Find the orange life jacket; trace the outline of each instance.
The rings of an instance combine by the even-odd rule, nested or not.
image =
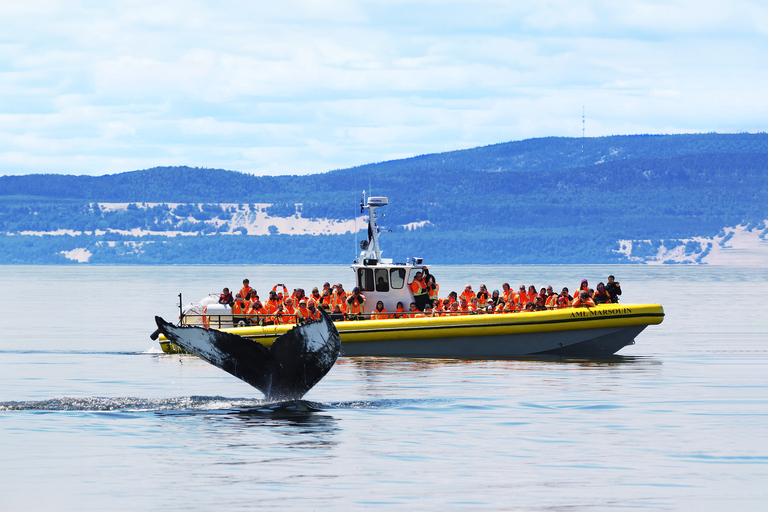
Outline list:
[[[347,301],[347,313],[355,315],[362,313],[365,300],[364,296],[360,295],[359,300],[355,295],[350,295]]]
[[[253,288],[249,286],[243,286],[239,292],[242,298],[246,299],[253,290]]]
[[[429,295],[430,301],[432,301],[436,299],[438,299],[439,285],[440,284],[434,283],[434,289],[430,289],[429,291]]]
[[[387,312],[385,308],[382,308],[381,312],[377,308],[371,315],[371,319],[374,320],[390,319],[391,317]]]
[[[243,316],[247,314],[249,307],[249,302],[242,300],[236,300],[232,307],[232,311],[234,316]]]
[[[424,293],[424,289],[425,287],[423,281],[414,278],[412,282],[411,282],[409,286],[414,296],[423,294]]]

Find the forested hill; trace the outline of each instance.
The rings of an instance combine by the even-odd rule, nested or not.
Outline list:
[[[320,219],[351,219],[362,189],[390,198],[385,225],[396,230],[387,243],[391,253],[419,254],[441,263],[473,262],[552,263],[626,261],[626,253],[618,253],[622,240],[647,241],[636,245],[640,253],[696,237],[716,237],[726,227],[745,224],[757,227],[768,217],[768,134],[696,134],[687,135],[533,139],[367,165],[306,176],[257,177],[231,171],[182,167],[150,169],[96,177],[54,175],[0,176],[0,231],[7,233],[67,229],[85,232],[97,228],[143,229],[154,232],[178,229],[183,220],[205,222],[204,204],[191,216],[174,211],[147,213],[128,212],[121,218],[93,208],[93,203],[186,203],[233,204],[269,203],[268,216]],[[289,243],[311,250],[315,247],[327,262],[347,262],[350,258],[347,241],[344,251],[335,252],[334,235],[295,237]],[[211,237],[211,244],[258,245],[263,253],[285,236],[271,229],[271,236]],[[150,249],[134,251],[120,261],[135,263],[163,261],[167,239]],[[18,261],[20,240],[5,236],[0,243],[0,262]],[[233,234],[235,209],[224,215],[207,213],[207,221],[217,217],[216,234]],[[110,233],[98,235],[94,232],[86,243],[94,255]],[[196,262],[177,247],[170,262]],[[689,246],[691,252],[706,254],[706,245]],[[415,232],[401,226],[416,222],[424,226]],[[205,225],[197,224],[199,232],[213,234]],[[43,236],[35,246],[45,245]]]

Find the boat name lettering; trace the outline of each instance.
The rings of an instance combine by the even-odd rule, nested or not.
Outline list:
[[[632,308],[621,308],[614,310],[606,310],[590,309],[586,310],[574,311],[571,313],[571,317],[574,318],[580,317],[581,318],[587,317],[604,316],[618,314],[632,314]]]

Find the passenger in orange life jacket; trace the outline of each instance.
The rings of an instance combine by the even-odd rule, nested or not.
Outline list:
[[[389,319],[390,317],[386,310],[382,301],[378,301],[374,311],[371,315],[371,320],[378,320]]]
[[[269,293],[269,297],[265,305],[266,308],[269,314],[274,313],[277,309],[277,305],[283,303],[279,299],[277,294],[274,290]]]
[[[402,302],[397,302],[395,311],[392,315],[391,318],[396,319],[403,318],[404,310],[404,306]]]
[[[447,315],[450,316],[457,316],[462,314],[459,310],[459,302],[454,302],[450,304],[450,308],[448,311]]]
[[[411,302],[409,307],[409,311],[403,314],[403,318],[415,318],[415,314],[419,312],[415,302]]]
[[[314,302],[317,308],[320,306],[322,297],[321,296],[319,292],[317,287],[313,287],[312,291],[308,299],[307,303]]]
[[[249,316],[249,320],[252,325],[259,325],[264,323],[266,317],[262,315],[266,315],[267,311],[259,300],[257,295],[252,295],[254,298],[251,303],[248,315]]]
[[[490,295],[485,284],[481,284],[476,296],[479,307],[485,307],[490,299]]]
[[[469,302],[471,298],[476,296],[475,292],[472,289],[471,285],[467,284],[465,287],[464,291],[459,295],[459,299],[463,299],[467,302]]]
[[[438,299],[439,295],[439,286],[436,282],[434,276],[434,275],[429,274],[426,279],[426,288],[429,298],[429,303],[432,304],[434,303],[434,300]]]
[[[348,295],[346,300],[347,306],[347,318],[350,320],[360,320],[364,319],[362,315],[365,302],[365,297],[360,292],[360,287],[354,287],[352,293]]]
[[[591,298],[591,294],[589,292],[589,287],[588,282],[585,278],[581,283],[577,291],[573,294],[574,300],[579,297],[580,293],[582,290],[586,291]]]
[[[426,280],[422,272],[418,270],[409,286],[414,297],[414,301],[419,311],[423,310],[424,306],[429,302],[429,295],[426,286]],[[427,267],[422,267],[425,273],[428,275],[428,271]]]
[[[295,289],[294,289],[291,296],[293,299],[294,304],[298,306],[299,301],[306,298],[305,295],[304,290],[301,288],[297,288]]]
[[[556,308],[559,309],[569,308],[569,303],[568,299],[564,296],[557,296],[557,304]]]
[[[561,290],[560,296],[562,296],[566,298],[568,302],[569,305],[573,299],[573,297],[569,294],[569,290],[567,287],[563,287],[562,292]]]
[[[298,303],[298,307],[295,311],[298,324],[302,324],[307,322],[311,319],[311,315],[309,310],[307,307],[307,303],[306,299],[301,299]]]
[[[288,295],[288,291],[286,285],[281,283],[279,283],[274,286],[273,285],[272,291],[275,292],[278,299],[281,303],[284,303],[285,299]],[[282,287],[282,292],[278,292],[278,287]]]
[[[469,302],[467,309],[470,313],[474,314],[478,314],[478,309],[480,309],[479,302],[477,298],[478,297],[472,297]]]
[[[432,317],[437,316],[430,305],[426,305],[424,309],[423,316],[426,317]]]
[[[505,303],[509,303],[509,302],[514,300],[514,291],[508,283],[503,283],[502,288],[502,292],[500,298],[504,300]]]
[[[496,308],[500,302],[501,298],[499,291],[500,290],[494,289],[489,300],[489,303],[493,305],[494,308]]]
[[[542,298],[542,299],[545,304],[547,297],[546,288],[544,288],[542,287],[539,292],[538,295],[538,296]]]
[[[533,304],[534,304],[534,310],[538,311],[542,311],[546,310],[545,300],[541,295],[537,295]]]
[[[554,293],[546,297],[545,306],[549,309],[556,309],[557,307],[557,303],[558,295]]]
[[[576,297],[572,303],[572,306],[577,307],[594,307],[595,305],[594,301],[588,296],[588,291],[584,290],[580,290],[577,299]]]
[[[255,291],[249,285],[249,281],[247,278],[243,280],[243,286],[240,291],[240,293],[241,297],[245,300],[250,300],[250,294]]]
[[[327,311],[329,311],[333,308],[332,299],[332,295],[330,289],[324,289],[321,296],[320,305],[323,308]]]
[[[527,294],[525,285],[520,285],[518,292],[515,296],[515,302],[518,308],[522,310],[527,302]]]
[[[318,320],[321,318],[321,314],[315,302],[311,301],[310,300],[307,304],[307,309],[309,312],[309,316],[311,320]]]
[[[347,293],[343,290],[343,285],[339,283],[335,285],[335,289],[332,295],[332,305],[339,305],[342,313],[346,313],[346,305]]]
[[[528,288],[527,297],[529,302],[535,303],[535,299],[538,294],[534,285],[530,285]]]
[[[232,304],[233,324],[236,326],[244,326],[248,324],[248,320],[247,316],[249,305],[243,298],[240,293],[237,293],[233,305]]]
[[[298,322],[295,314],[296,312],[293,301],[292,297],[286,297],[284,307],[284,312],[288,318],[286,322],[282,323],[290,323],[294,324]]]
[[[469,307],[467,301],[462,296],[459,300],[458,309],[460,312],[460,314],[465,315],[469,314]]]

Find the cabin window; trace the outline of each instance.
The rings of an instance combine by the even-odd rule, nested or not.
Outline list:
[[[386,269],[375,269],[376,287],[376,292],[389,292],[389,278],[388,273]]]
[[[390,286],[394,289],[399,289],[403,288],[405,281],[405,277],[406,273],[405,269],[401,268],[397,268],[395,269],[391,269],[390,274]]]
[[[373,291],[374,289],[373,270],[369,268],[359,268],[358,271],[358,285],[361,291]]]

